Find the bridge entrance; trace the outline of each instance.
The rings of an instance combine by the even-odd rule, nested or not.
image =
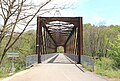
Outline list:
[[[62,46],[58,46],[57,49],[57,53],[64,53],[64,47]]]
[[[72,59],[77,61],[77,63],[81,63],[81,55],[83,55],[83,32],[82,17],[37,17],[37,25],[36,42],[36,54],[38,54],[38,63],[41,63],[41,55],[43,54],[56,53],[58,49],[56,49],[60,46],[62,46],[64,49],[64,54],[68,56],[69,56],[69,54],[71,59],[73,55],[74,55],[78,57],[77,59]]]

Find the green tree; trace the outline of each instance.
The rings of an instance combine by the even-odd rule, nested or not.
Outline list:
[[[114,42],[116,43],[111,43],[112,49],[111,48],[110,53],[112,55],[110,55],[112,59],[114,59],[115,63],[116,64],[114,65],[120,69],[120,35],[118,35],[117,41]]]

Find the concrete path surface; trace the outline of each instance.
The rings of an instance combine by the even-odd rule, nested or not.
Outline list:
[[[54,63],[43,64],[39,64],[36,66],[22,72],[16,74],[10,77],[3,80],[4,81],[106,81],[106,80],[100,77],[99,77],[93,73],[85,71],[86,72],[81,71],[78,67],[77,68],[75,64],[71,64],[69,60],[67,59],[66,58],[63,54],[59,54],[57,58],[52,62]]]

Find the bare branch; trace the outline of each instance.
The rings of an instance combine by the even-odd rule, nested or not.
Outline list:
[[[15,24],[14,25],[11,33],[10,38],[7,43],[5,47],[6,49],[9,44],[10,44],[14,31],[18,20],[22,9],[23,3],[23,1],[22,1],[20,6],[20,10],[19,8],[18,13]]]
[[[26,29],[29,24],[37,14],[40,10],[41,9],[51,1],[52,0],[49,0],[49,1],[42,5],[37,11],[34,15],[30,20],[29,22],[28,20],[28,22],[23,30],[16,39],[15,39],[11,45],[7,47],[7,51],[11,46],[12,48],[12,44],[13,46],[15,42],[16,42]]]
[[[10,1],[12,0],[6,0],[8,1],[3,0],[4,3],[0,3],[2,10],[1,8],[2,13],[1,15],[4,20],[3,28],[2,29],[3,33],[2,34],[3,36],[1,37],[0,44],[2,40],[5,36],[5,30],[9,30],[9,28],[13,28],[9,31],[11,31],[10,34],[10,36],[7,43],[6,42],[5,47],[0,60],[0,64],[1,64],[4,57],[6,53],[16,42],[24,32],[31,22],[43,7],[47,5],[51,0],[49,0],[40,6],[37,10],[38,11],[36,11],[32,8],[34,8],[34,5],[27,6],[26,3],[25,5],[26,0],[21,0],[17,1],[17,2],[16,4],[16,0],[15,0]],[[15,38],[17,39],[14,39],[12,43],[11,39],[12,40],[15,29],[20,22],[21,22],[24,21],[27,23],[24,25],[24,28],[20,34]],[[34,14],[29,13],[29,10],[33,10],[36,12]],[[25,11],[28,11],[26,14]]]

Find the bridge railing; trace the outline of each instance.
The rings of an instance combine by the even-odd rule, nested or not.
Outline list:
[[[64,54],[72,60],[72,62],[77,63],[78,61],[78,56],[74,54]]]
[[[81,55],[81,64],[86,67],[90,69],[92,71],[94,71],[94,59],[86,55]],[[72,62],[77,63],[78,61],[78,55],[72,54],[64,54],[72,60]]]
[[[26,57],[26,68],[28,68],[32,66],[33,66],[33,65],[38,63],[38,55],[36,54],[32,55],[30,55]],[[56,55],[56,53],[51,53],[53,54],[47,54],[41,55],[41,62],[43,62],[52,57]]]
[[[41,62],[43,62],[56,55],[56,53],[51,53],[53,54],[47,54],[41,55]]]
[[[83,65],[89,69],[91,69],[91,71],[94,71],[94,59],[86,55],[81,55],[81,61],[82,65]]]
[[[38,55],[36,54],[32,55],[30,55],[26,57],[26,68],[30,68],[28,67],[34,66],[32,65],[36,63],[37,65],[38,59]]]

